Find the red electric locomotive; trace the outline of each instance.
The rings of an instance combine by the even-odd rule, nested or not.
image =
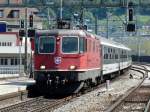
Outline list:
[[[101,72],[101,55],[100,40],[93,35],[83,30],[58,29],[53,29],[55,30],[45,30],[37,31],[33,42],[32,45],[34,45],[34,78],[36,81],[36,85],[38,88],[38,90],[48,90],[49,92],[56,91],[60,92],[64,91],[66,93],[74,93],[78,92],[81,88],[90,86],[92,85],[100,82]]]

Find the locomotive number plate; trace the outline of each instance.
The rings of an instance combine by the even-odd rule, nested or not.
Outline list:
[[[54,60],[55,64],[60,64],[61,62],[61,57],[55,57]]]

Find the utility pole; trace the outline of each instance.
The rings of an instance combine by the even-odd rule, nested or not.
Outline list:
[[[20,28],[21,30],[19,30],[19,37],[20,35],[19,44],[19,73],[20,77],[23,71],[22,70],[22,39],[23,35],[21,36],[20,34],[22,30],[23,32],[24,35],[24,19],[23,19],[21,20],[20,21]]]
[[[48,14],[48,18],[49,28],[51,23],[50,18],[51,20],[50,13],[50,9],[51,8],[47,7],[47,14],[48,12],[47,16]],[[49,5],[53,5],[55,3],[53,2],[48,2],[45,4]]]
[[[80,21],[80,25],[83,26],[83,21],[84,23],[83,19],[84,9],[83,4],[83,0],[81,2],[81,10]]]
[[[107,32],[106,36],[108,40],[109,36],[108,32],[109,34],[109,28],[108,24],[109,26],[108,20],[109,22],[108,12],[107,14]]]
[[[63,11],[62,4],[63,6],[63,1],[61,0],[60,7],[60,18],[62,21],[62,15]]]
[[[28,62],[27,59],[28,61],[27,56],[28,58],[27,53],[27,34],[28,32],[27,31],[28,27],[27,29],[28,25],[27,27],[28,23],[27,17],[28,15],[27,2],[27,0],[25,2],[26,5],[25,10],[25,55],[24,53],[25,57],[24,56],[25,60],[24,63],[25,61],[24,66],[24,70],[26,75],[28,70],[27,64],[28,66]]]
[[[8,6],[10,4],[10,0],[7,0]]]
[[[50,14],[49,7],[47,8],[48,14],[48,21],[50,27]]]
[[[20,38],[19,43],[19,76],[21,76],[21,75],[22,70],[21,72],[22,65],[21,67],[22,63],[22,57],[21,52],[22,54],[21,50],[22,44],[22,40]]]
[[[98,21],[98,18],[96,14],[95,16],[95,34],[97,34],[98,27],[97,23],[98,25],[97,19]]]

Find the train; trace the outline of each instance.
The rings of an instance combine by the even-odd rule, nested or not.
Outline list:
[[[37,30],[35,36],[32,42],[32,48],[34,51],[34,79],[36,82],[36,86],[39,92],[47,91],[49,93],[66,93],[68,94],[73,93],[77,93],[82,90],[99,84],[105,80],[113,77],[124,72],[124,71],[129,69],[132,63],[131,54],[131,49],[122,44],[113,41],[97,35],[90,33],[85,30],[79,29],[54,29],[50,30]]]

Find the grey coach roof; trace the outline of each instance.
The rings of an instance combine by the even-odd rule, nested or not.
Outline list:
[[[107,39],[103,37],[99,37],[102,45],[113,46],[111,47],[119,48],[127,50],[131,50],[131,49],[120,43],[113,41],[109,39]]]

